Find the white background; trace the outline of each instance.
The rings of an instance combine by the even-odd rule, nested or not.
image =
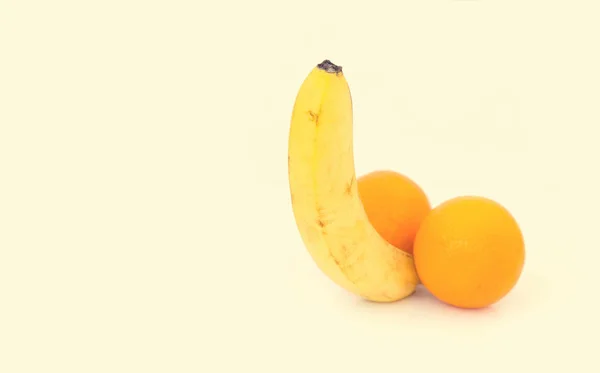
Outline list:
[[[0,4],[0,372],[207,372],[424,372],[455,369],[464,372],[499,372],[549,369],[598,372],[595,343],[599,331],[597,299],[599,246],[598,127],[600,123],[599,7],[597,1],[311,1],[161,1],[43,2],[3,0]],[[423,290],[395,305],[368,304],[336,287],[315,268],[301,242],[292,217],[287,181],[287,134],[293,101],[300,84],[313,66],[327,57],[343,67],[352,90],[355,113],[355,155],[358,174],[388,167],[410,176],[424,188],[434,205],[460,194],[477,194],[498,200],[516,216],[526,238],[527,260],[520,282],[508,296],[489,310],[463,311],[442,305]]]

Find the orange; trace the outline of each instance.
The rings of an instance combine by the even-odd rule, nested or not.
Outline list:
[[[360,197],[370,222],[378,233],[389,243],[405,252],[412,253],[414,239],[420,224],[432,208],[426,195],[419,185],[405,175],[389,170],[378,170],[364,175],[357,180],[357,185]]]
[[[496,303],[510,292],[516,284],[523,270],[525,257],[524,239],[518,223],[508,210],[498,203],[486,198],[474,196],[464,196],[451,199],[434,208],[422,223],[415,239],[414,256],[417,272],[423,285],[438,299],[448,304],[462,308],[483,308]]]

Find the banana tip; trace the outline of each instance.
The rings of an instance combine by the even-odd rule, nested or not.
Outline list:
[[[330,60],[326,59],[325,60],[317,65],[317,67],[329,73],[333,73],[337,74],[342,73],[342,66],[337,65],[333,63]]]

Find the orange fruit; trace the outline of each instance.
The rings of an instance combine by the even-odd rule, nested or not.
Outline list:
[[[409,253],[413,252],[413,243],[415,236],[422,221],[431,209],[430,203],[426,195],[419,185],[405,175],[389,170],[377,170],[362,176],[356,181],[360,197],[369,220],[379,234],[388,242],[399,249]]]
[[[518,223],[508,210],[498,203],[487,198],[472,196],[465,196],[451,199],[434,208],[422,223],[415,239],[414,250],[414,258],[417,272],[423,285],[438,299],[448,304],[462,308],[481,308],[489,306],[497,302],[509,293],[516,284],[523,270],[525,257],[524,239]]]

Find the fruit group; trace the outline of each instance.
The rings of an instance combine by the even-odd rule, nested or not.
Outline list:
[[[415,236],[422,221],[431,209],[430,202],[421,187],[407,176],[391,170],[377,170],[361,176],[357,182],[360,197],[370,222],[382,237],[397,248],[409,253],[413,253],[413,244]]]
[[[506,208],[494,201],[483,197],[467,196],[451,199],[434,208],[424,220],[415,238],[414,255],[417,272],[423,285],[438,299],[448,304],[462,308],[481,308],[494,304],[508,294],[516,284],[520,276],[524,265],[525,255],[524,240],[518,223]]]
[[[418,280],[412,255],[398,249],[381,237],[370,223],[359,196],[354,165],[353,140],[353,121],[352,102],[349,87],[341,68],[326,60],[312,69],[301,85],[293,107],[288,144],[288,172],[291,203],[296,224],[305,246],[318,267],[334,282],[349,291],[371,301],[390,302],[404,298],[415,292]]]

